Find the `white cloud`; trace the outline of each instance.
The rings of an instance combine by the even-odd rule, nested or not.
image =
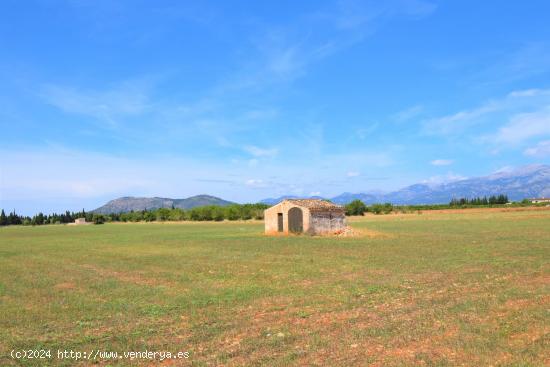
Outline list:
[[[313,191],[309,193],[309,196],[320,196],[321,194],[321,192],[319,191]]]
[[[512,119],[517,115],[541,110],[550,106],[550,89],[529,89],[525,90],[513,91],[502,98],[490,100],[476,108],[463,110],[456,113],[430,119],[423,122],[423,132],[430,135],[437,134],[447,135],[455,133],[461,133],[466,129],[504,119]]]
[[[498,143],[513,144],[521,143],[533,137],[548,136],[550,135],[550,106],[548,106],[536,112],[518,114],[512,117],[508,123],[500,128],[497,133],[495,139]]]
[[[546,73],[547,73],[550,67],[550,43],[545,42],[528,42],[523,44],[519,48],[512,52],[503,53],[497,56],[498,60],[483,68],[480,68],[478,72],[473,74],[474,82],[478,83],[493,84],[504,84]]]
[[[394,165],[395,161],[394,157],[394,152],[395,148],[389,147],[387,152],[379,152],[375,153],[362,151],[332,154],[322,155],[317,156],[316,159],[321,163],[328,166],[336,166],[341,165],[343,161],[353,166],[347,168],[358,169],[362,169],[356,164],[359,163],[363,166],[370,167],[386,167]],[[355,172],[354,170],[349,172]]]
[[[249,180],[245,181],[245,185],[252,188],[263,188],[267,187],[267,183],[265,182],[261,179],[247,179]]]
[[[544,93],[546,91],[539,89],[527,89],[529,90],[525,90],[513,91],[508,94],[508,96],[513,98],[518,97],[533,97]]]
[[[130,160],[98,154],[83,154],[79,152],[55,149],[54,151],[42,152],[26,152],[11,156],[9,162],[2,163],[2,171],[10,180],[2,181],[0,190],[5,198],[16,199],[36,199],[61,197],[66,198],[84,198],[105,195],[116,195],[120,193],[144,190],[158,183],[155,179],[151,179],[139,174],[139,163]],[[151,169],[145,161],[142,166]],[[10,153],[3,152],[7,157]]]
[[[492,172],[491,173],[492,175],[503,174],[509,173],[514,171],[515,167],[511,166],[503,166]]]
[[[531,143],[535,139],[550,137],[550,89],[525,89],[511,92],[501,99],[493,99],[476,108],[425,121],[423,125],[423,132],[429,135],[437,134],[447,136],[460,136],[460,139],[468,141],[473,144],[483,145],[487,152],[493,155],[499,154],[504,150],[525,149],[525,145]],[[524,155],[535,155],[535,147],[524,151]],[[438,163],[436,159],[432,164]]]
[[[444,166],[451,165],[453,162],[453,160],[445,159],[435,159],[430,162],[431,165],[438,166]]]
[[[356,134],[359,139],[363,140],[373,133],[378,129],[379,125],[378,123],[373,123],[361,128],[360,128],[356,130]]]
[[[247,111],[242,115],[242,119],[245,120],[266,120],[271,119],[277,116],[278,115],[278,111],[276,109],[272,108],[267,108],[265,109],[255,109]]]
[[[328,154],[320,150],[296,164],[295,159],[289,155],[259,162],[257,158],[236,160],[233,156],[209,158],[182,154],[136,156],[126,157],[114,154],[101,154],[94,152],[68,149],[58,145],[51,145],[45,149],[0,150],[2,156],[0,182],[0,202],[19,210],[26,201],[30,213],[40,210],[47,212],[60,207],[47,204],[57,201],[66,203],[68,209],[79,209],[85,206],[87,210],[100,206],[107,200],[122,196],[158,196],[180,198],[203,193],[212,194],[235,202],[252,202],[268,197],[286,194],[303,195],[322,185],[327,189],[322,191],[325,196],[337,195],[346,190],[360,190],[358,186],[349,185],[353,180],[338,175],[343,165],[354,164],[345,168],[344,175],[348,172],[358,172],[363,169],[376,169],[393,164],[394,160],[390,151],[373,153],[366,151],[349,151],[344,154]],[[243,190],[244,186],[254,190]]]
[[[454,172],[450,172],[445,175],[439,175],[433,176],[421,182],[423,183],[431,185],[432,184],[439,184],[453,182],[464,180],[468,178],[468,177],[458,174],[452,173]]]
[[[111,199],[121,196],[158,196],[179,198],[205,193],[217,195],[229,200],[240,201],[257,200],[242,190],[242,181],[237,178],[250,173],[251,169],[245,162],[236,162],[235,166],[221,161],[217,162],[205,161],[199,159],[155,156],[146,158],[142,157],[133,157],[129,158],[91,152],[70,150],[55,147],[45,150],[29,150],[15,152],[0,150],[0,154],[7,159],[1,163],[0,188],[0,201],[34,201],[38,204],[46,200],[61,199],[73,201],[77,209],[84,200],[97,198],[96,206],[100,206],[107,199]],[[257,179],[245,182],[255,187],[268,187],[264,181]]]
[[[298,46],[291,46],[272,53],[272,54],[268,60],[267,69],[277,75],[282,75],[280,76],[288,75],[292,73],[296,70],[300,68],[302,63],[298,58]]]
[[[39,94],[45,101],[54,106],[67,113],[77,114],[91,117],[107,125],[106,127],[114,127],[123,119],[128,117],[140,115],[146,112],[150,106],[148,95],[149,84],[145,82],[124,82],[110,89],[100,91],[98,90],[85,90],[72,87],[49,84],[42,87]]]
[[[243,149],[247,152],[255,157],[273,157],[277,155],[278,153],[278,149],[274,148],[263,148],[251,145],[247,146],[246,145]]]
[[[423,123],[424,131],[429,134],[448,134],[459,131],[476,123],[478,119],[490,113],[498,111],[501,107],[498,103],[491,101],[480,107],[469,110],[465,110],[452,114],[433,119],[429,119]]]
[[[535,146],[528,148],[524,151],[524,154],[528,156],[539,157],[550,157],[550,140],[545,140],[547,141],[542,141],[540,142]]]
[[[412,119],[421,115],[424,109],[423,106],[419,105],[415,105],[407,109],[398,112],[392,116],[393,119],[398,122],[404,122]]]
[[[338,52],[354,46],[375,32],[383,24],[396,17],[419,18],[430,15],[437,7],[428,1],[406,0],[366,3],[354,0],[338,2],[334,5],[322,6],[317,11],[307,14],[295,14],[294,21],[251,30],[253,45],[258,53],[252,57],[248,53],[242,63],[245,67],[240,71],[236,71],[220,90],[251,89],[260,89],[275,83],[291,82],[306,74],[310,66]]]
[[[359,172],[355,171],[350,171],[348,172],[347,173],[347,177],[357,177],[361,174]]]

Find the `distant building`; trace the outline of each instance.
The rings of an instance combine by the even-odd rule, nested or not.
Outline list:
[[[269,208],[264,211],[265,233],[270,234],[274,234],[281,233],[286,234],[290,233],[323,234],[335,233],[346,229],[345,212],[343,207],[324,200],[310,199],[287,199]]]
[[[92,224],[88,222],[87,223],[85,218],[77,218],[74,223],[75,225],[79,225]]]
[[[528,199],[530,202],[535,204],[540,203],[550,203],[550,198],[531,198],[533,199]]]

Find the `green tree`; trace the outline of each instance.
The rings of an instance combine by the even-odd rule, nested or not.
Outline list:
[[[8,219],[3,209],[2,208],[0,215],[0,226],[4,226],[8,224]]]
[[[145,220],[147,222],[155,221],[156,217],[156,215],[152,212],[148,211],[144,211],[143,214],[143,220]]]
[[[106,217],[104,215],[100,214],[93,214],[92,218],[92,222],[95,224],[102,224],[106,221]]]
[[[381,204],[376,203],[374,204],[367,209],[375,214],[388,214],[393,211],[393,206],[391,203],[387,203]]]
[[[170,215],[170,209],[164,208],[158,208],[156,212],[156,220],[159,221],[167,221]]]
[[[345,205],[345,209],[346,215],[363,215],[367,211],[367,207],[361,200],[357,199]]]
[[[172,210],[171,209],[170,214],[168,220],[173,221],[178,221],[185,220],[185,211],[179,208],[176,208]]]
[[[222,207],[218,206],[214,206],[213,208],[212,206],[212,219],[215,221],[223,221],[225,217],[225,212]]]
[[[231,220],[237,220],[240,218],[240,214],[237,205],[231,205],[227,207],[226,208],[226,219]]]

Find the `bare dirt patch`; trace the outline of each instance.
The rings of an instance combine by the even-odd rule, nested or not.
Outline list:
[[[392,235],[378,231],[362,228],[363,229],[354,228],[347,226],[346,228],[340,231],[330,234],[323,235],[323,237],[359,237],[380,238],[389,238],[393,237]]]
[[[56,289],[65,290],[72,290],[77,288],[75,284],[71,282],[64,282],[62,283],[57,284],[53,287]]]
[[[103,277],[109,277],[114,278],[120,281],[128,283],[133,283],[138,285],[159,286],[170,286],[173,284],[156,279],[146,278],[143,274],[135,272],[122,272],[101,268],[89,264],[85,264],[81,267],[94,271],[99,275]]]
[[[395,236],[387,233],[361,228],[363,229],[359,229],[348,226],[344,229],[331,233],[326,233],[318,235],[311,235],[310,237],[314,238],[339,237],[354,237],[359,238],[363,237],[376,238],[391,238]],[[294,236],[298,237],[306,235],[301,233],[296,234],[292,233],[283,233],[275,232],[273,233],[264,234],[267,236],[274,237],[283,237]]]
[[[539,211],[550,211],[550,207],[497,207],[495,208],[472,208],[450,209],[444,209],[428,210],[422,211],[423,214],[427,214],[431,213],[436,214],[458,214],[462,213],[466,214],[475,213],[489,213],[512,212]],[[408,215],[407,213],[403,215]]]
[[[524,348],[531,344],[535,343],[540,340],[548,336],[550,332],[550,327],[545,327],[541,328],[531,328],[525,332],[515,334],[511,335],[508,341],[509,345],[515,347],[519,347]]]

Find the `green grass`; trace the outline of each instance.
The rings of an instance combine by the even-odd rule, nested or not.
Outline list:
[[[378,234],[371,237],[344,238],[284,237],[265,237],[261,222],[114,224],[83,226],[8,227],[0,229],[0,365],[75,365],[74,360],[12,360],[8,354],[13,349],[55,349],[122,351],[188,351],[192,354],[182,365],[319,365],[450,366],[461,365],[538,366],[550,363],[550,211],[496,212],[490,211],[374,216],[350,219],[352,226]],[[119,360],[115,365],[152,365],[150,360]],[[102,360],[94,362],[103,366],[113,362]],[[93,363],[81,360],[81,366]]]

